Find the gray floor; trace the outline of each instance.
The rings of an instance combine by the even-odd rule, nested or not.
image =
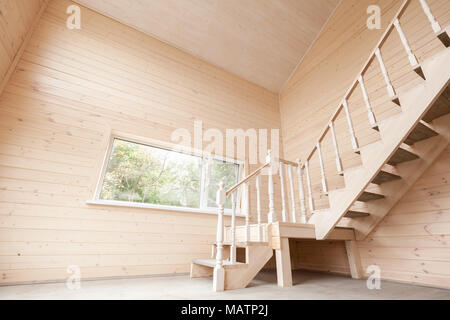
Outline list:
[[[439,289],[382,281],[380,290],[367,290],[366,280],[354,280],[347,277],[304,271],[294,271],[294,286],[290,288],[279,288],[276,284],[276,273],[272,271],[260,273],[250,286],[244,289],[228,291],[218,293],[212,292],[212,284],[211,279],[191,279],[186,275],[125,279],[86,281],[82,282],[80,290],[68,290],[65,283],[37,284],[0,287],[0,299],[196,299],[204,300],[213,299],[303,299],[440,299],[450,300],[450,290]]]

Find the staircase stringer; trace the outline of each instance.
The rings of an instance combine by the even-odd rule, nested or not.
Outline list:
[[[355,232],[355,236],[357,240],[364,240],[379,224],[382,220],[392,209],[407,193],[418,179],[422,176],[431,165],[442,153],[450,143],[450,115],[447,115],[434,121],[432,127],[440,135],[435,137],[416,143],[411,150],[421,158],[417,160],[397,165],[396,171],[403,179],[382,184],[378,187],[383,195],[387,196],[383,199],[367,203],[368,210],[371,214],[369,216],[356,219],[349,219],[344,222],[339,223],[337,226],[354,228]]]
[[[225,273],[225,290],[230,290],[234,289],[245,288],[253,279],[258,273],[266,264],[273,255],[273,250],[270,244],[266,246],[249,246],[246,248],[247,252],[246,254],[247,262],[245,268],[233,269],[227,269]]]

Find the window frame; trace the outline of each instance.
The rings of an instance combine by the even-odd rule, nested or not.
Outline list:
[[[86,201],[86,204],[91,205],[113,206],[122,207],[140,208],[162,210],[176,212],[189,212],[196,213],[217,214],[218,209],[215,207],[202,206],[202,199],[208,191],[204,184],[205,166],[206,159],[222,161],[238,165],[238,181],[242,178],[241,176],[244,172],[244,168],[245,162],[240,160],[227,158],[222,156],[205,154],[203,151],[189,148],[184,152],[176,149],[177,145],[160,141],[121,134],[111,133],[101,166],[100,173],[97,179],[92,199]],[[172,152],[176,152],[197,157],[201,159],[200,192],[199,207],[197,208],[157,204],[136,202],[117,200],[109,200],[101,199],[100,195],[102,191],[104,180],[112,153],[115,140],[119,140],[139,144],[153,148],[158,148]],[[244,217],[238,205],[236,211],[236,216]],[[232,209],[227,209],[223,210],[226,215],[231,215]],[[240,197],[238,193],[238,203]]]

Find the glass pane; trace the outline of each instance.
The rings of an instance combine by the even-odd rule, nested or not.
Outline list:
[[[176,152],[122,140],[115,139],[104,179],[100,198],[106,200],[115,200],[166,205],[199,208],[200,191],[201,158]]]
[[[239,165],[234,163],[226,162],[218,160],[212,160],[211,165],[210,178],[208,192],[208,207],[217,207],[216,202],[216,193],[219,187],[218,185],[220,181],[224,181],[225,185],[225,189],[228,189],[234,185],[238,182],[239,174]],[[231,195],[227,200],[225,208],[231,208]]]

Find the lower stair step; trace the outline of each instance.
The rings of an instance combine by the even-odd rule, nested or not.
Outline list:
[[[450,88],[448,85],[447,87],[444,91],[435,102],[431,108],[430,108],[422,119],[424,121],[429,123],[433,121],[435,119],[443,116],[449,113],[450,113]]]
[[[401,148],[400,148],[396,150],[394,154],[389,160],[387,163],[394,166],[400,163],[415,160],[419,158],[419,157],[413,153]]]
[[[425,125],[423,123],[419,122],[418,124],[413,130],[404,142],[404,143],[408,145],[412,145],[415,143],[438,135],[439,134]]]
[[[348,218],[356,218],[369,216],[370,214],[366,212],[362,212],[350,210],[346,213],[345,217]]]
[[[363,192],[357,200],[357,201],[366,202],[374,200],[376,200],[381,199],[386,197],[383,195],[373,193],[364,191],[366,192]]]
[[[213,268],[216,266],[216,259],[197,259],[192,261],[195,264]],[[237,267],[246,266],[246,263],[236,262],[233,263],[227,260],[223,260],[223,266],[226,267]]]
[[[387,182],[401,179],[401,177],[397,175],[388,172],[382,171],[380,171],[377,175],[372,181],[373,184],[382,185],[380,184],[385,183]]]

